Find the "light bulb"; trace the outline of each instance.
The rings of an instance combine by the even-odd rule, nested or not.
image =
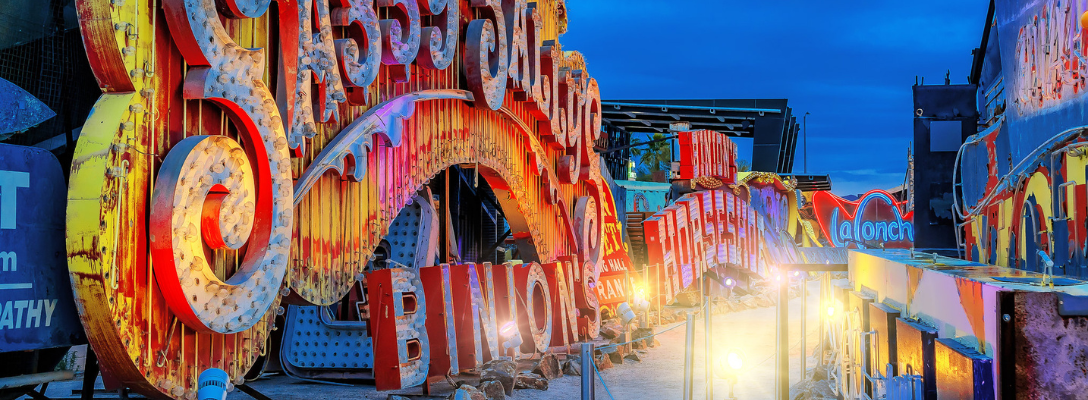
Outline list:
[[[738,354],[734,352],[730,352],[727,356],[726,360],[730,368],[737,370],[741,369],[743,366],[743,360]]]

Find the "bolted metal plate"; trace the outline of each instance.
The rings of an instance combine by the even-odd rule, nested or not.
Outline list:
[[[390,243],[390,252],[389,259],[406,266],[422,267],[413,265],[420,231],[420,224],[422,216],[422,209],[417,200],[410,205],[403,208],[399,213],[390,226],[388,235],[384,238]]]
[[[316,306],[290,306],[287,315],[287,322],[284,334],[281,359],[300,369],[373,369],[373,349],[372,338],[367,335],[367,323],[350,321],[330,321],[326,311]]]

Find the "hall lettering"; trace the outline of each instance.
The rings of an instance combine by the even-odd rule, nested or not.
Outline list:
[[[52,317],[57,303],[57,299],[38,299],[36,300],[17,300],[4,302],[0,316],[0,330],[13,329],[38,328],[42,326],[48,327],[51,326]]]

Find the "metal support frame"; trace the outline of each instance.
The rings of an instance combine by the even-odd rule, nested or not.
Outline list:
[[[807,274],[802,276],[801,285],[801,296],[802,300],[801,305],[801,356],[800,354],[801,362],[801,381],[807,380],[807,332],[806,328],[807,316],[807,283],[808,285]]]
[[[827,322],[826,310],[830,303],[828,294],[830,290],[830,273],[825,272],[821,277],[820,297],[819,306],[820,308],[818,312],[819,317],[819,347],[820,349],[817,363],[818,368],[825,366],[825,357],[827,350],[827,337],[826,320]]]
[[[91,346],[87,345],[88,350],[85,362],[85,368],[82,388],[81,399],[86,400],[93,399],[94,393],[94,384],[100,371],[96,353]]]
[[[789,292],[788,281],[778,286],[778,303],[776,309],[776,314],[778,321],[776,333],[777,342],[776,347],[776,388],[775,400],[789,400],[789,362],[788,325],[788,310]],[[783,279],[788,279],[788,271],[785,271],[786,278]]]
[[[581,378],[581,400],[595,400],[595,383],[594,379],[595,373],[595,366],[593,356],[594,351],[592,343],[581,343],[581,365],[582,369]]]
[[[689,311],[686,315],[685,353],[683,392],[683,400],[692,400],[694,395],[693,391],[694,369],[694,314]]]
[[[714,400],[714,374],[712,330],[712,305],[709,294],[703,298],[705,302],[704,313],[704,331],[705,353],[704,359],[705,363],[706,397],[709,400]]]
[[[39,390],[36,388],[30,389],[25,392],[24,395],[28,396],[36,400],[51,400],[50,398],[44,395],[47,390],[49,383],[48,382],[41,384],[41,389]]]
[[[778,320],[777,333],[776,364],[776,383],[775,398],[779,400],[789,399],[789,379],[788,306],[789,297],[788,282],[779,286],[779,296],[777,308],[777,316]],[[848,264],[783,264],[778,267],[787,280],[790,272],[797,271],[804,273],[813,272],[843,272],[848,271]]]
[[[632,148],[650,144],[662,141],[670,140],[678,138],[679,135],[667,135],[663,137],[643,142],[639,142],[631,144],[607,149],[599,151],[595,151],[599,154],[603,155]]]
[[[257,400],[272,400],[271,398],[258,391],[252,387],[247,384],[239,385],[234,387],[238,389],[238,390],[252,397]]]

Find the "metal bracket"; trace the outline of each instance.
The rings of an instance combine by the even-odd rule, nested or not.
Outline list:
[[[1088,316],[1088,296],[1079,296],[1058,292],[1058,314],[1063,317],[1079,317]]]

